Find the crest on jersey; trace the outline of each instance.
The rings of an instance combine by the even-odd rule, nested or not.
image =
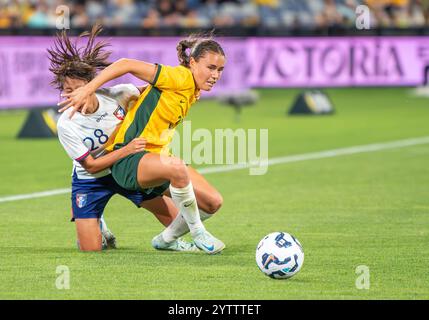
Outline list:
[[[125,116],[125,111],[121,106],[117,106],[119,107],[115,110],[113,114],[114,114],[116,118],[120,120],[124,120]]]
[[[179,123],[183,120],[182,116],[179,116],[178,121],[175,122],[177,123],[172,124],[174,123],[170,123],[169,125],[169,129],[175,128],[178,124],[179,126]]]
[[[76,194],[76,204],[79,208],[83,208],[87,203],[87,194]]]

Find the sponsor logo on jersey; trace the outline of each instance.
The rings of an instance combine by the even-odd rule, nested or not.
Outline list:
[[[76,194],[76,204],[79,208],[83,208],[87,203],[87,194]]]
[[[101,121],[107,116],[108,116],[108,114],[106,111],[105,113],[99,116],[96,120],[97,123]]]
[[[125,111],[121,106],[117,106],[119,107],[115,110],[113,114],[114,114],[116,118],[120,120],[124,120],[125,116]]]
[[[179,126],[179,123],[183,120],[182,116],[179,116],[178,121],[175,123],[174,124],[172,123],[169,124],[169,129],[175,128],[178,124]]]

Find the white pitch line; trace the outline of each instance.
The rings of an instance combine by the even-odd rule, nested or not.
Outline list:
[[[6,202],[22,200],[28,199],[45,197],[49,196],[63,194],[68,193],[72,190],[70,188],[66,188],[64,189],[58,189],[50,190],[42,192],[38,192],[34,193],[17,195],[11,196],[1,197],[0,199],[0,203],[2,202]]]
[[[383,150],[399,148],[418,145],[427,144],[429,143],[429,136],[426,137],[414,138],[383,143],[369,144],[329,150],[295,155],[273,158],[268,160],[268,166],[280,164],[327,158],[345,155],[350,155],[354,154],[379,151]],[[255,165],[249,164],[233,164],[235,165],[221,166],[217,166],[199,169],[198,170],[201,174],[205,174],[225,172],[255,167]]]
[[[291,163],[309,160],[313,160],[348,155],[386,150],[425,144],[429,144],[429,136],[426,137],[414,138],[389,142],[355,146],[317,152],[294,155],[274,158],[268,160],[268,166],[279,164]],[[67,188],[65,189],[58,189],[26,194],[3,197],[0,198],[0,203],[14,201],[44,197],[62,194],[70,193],[71,189]],[[225,172],[256,167],[251,164],[234,164],[232,165],[217,166],[198,169],[201,174],[208,174]]]

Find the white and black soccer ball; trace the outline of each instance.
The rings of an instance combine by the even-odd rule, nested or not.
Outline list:
[[[276,232],[268,234],[259,243],[256,250],[256,261],[259,268],[263,273],[272,278],[277,279],[286,279],[291,277],[298,273],[302,266],[304,261],[304,251],[299,241],[291,235],[285,232]]]

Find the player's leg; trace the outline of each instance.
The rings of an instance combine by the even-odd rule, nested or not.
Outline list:
[[[220,208],[223,202],[223,199],[219,192],[199,173],[194,169],[188,166],[190,176],[194,190],[200,214],[201,220],[204,221],[212,217]],[[189,232],[188,226],[183,218],[179,216],[175,220],[171,225],[162,232],[164,238],[170,240],[180,237]],[[165,190],[165,194],[170,196],[169,190]]]
[[[158,196],[154,198],[143,202],[139,205],[144,208],[153,213],[158,220],[166,227],[168,227],[176,217],[179,212],[173,201],[169,197],[165,196]],[[162,250],[178,251],[187,252],[196,252],[200,250],[192,243],[190,243],[178,237],[171,241],[167,242],[159,235],[152,239],[152,245],[155,249]]]
[[[183,161],[174,157],[167,157],[152,153],[141,153],[132,155],[121,160],[114,165],[112,169],[112,173],[118,183],[125,188],[140,188],[144,189],[157,187],[169,181],[171,197],[176,206],[188,225],[193,239],[196,245],[201,249],[210,254],[219,252],[224,248],[224,244],[207,232],[201,221],[195,196],[187,168]],[[135,176],[137,181],[133,181]]]
[[[197,199],[199,208],[207,214],[214,214],[219,210],[223,203],[223,198],[219,191],[215,188],[206,180],[204,176],[199,173],[192,167],[188,167],[188,172],[189,170],[191,180],[194,187],[194,191]]]
[[[170,198],[162,195],[162,191],[169,186],[158,187],[148,194],[141,191],[133,191],[127,190],[121,187],[112,179],[113,190],[130,200],[138,207],[144,208],[154,214],[160,223],[167,227],[175,219],[178,214],[178,209]],[[198,248],[192,243],[187,242],[181,239],[177,238],[170,242],[160,241],[154,241],[155,237],[152,242],[152,246],[157,249],[163,250],[182,251],[198,251]],[[162,238],[157,240],[163,240]]]
[[[171,223],[176,217],[179,211],[172,200],[165,196],[160,196],[152,199],[143,201],[140,205],[143,208],[151,212],[157,218],[160,223],[166,227],[171,224]]]
[[[155,181],[158,186],[160,182],[170,181],[170,185],[169,189],[172,200],[179,209],[180,215],[177,219],[183,218],[188,226],[195,244],[199,248],[207,253],[212,254],[220,252],[225,247],[224,243],[213,236],[206,230],[201,220],[197,202],[194,191],[189,172],[187,167],[183,161],[174,157],[166,157],[155,154],[148,154],[140,160],[137,174],[139,185],[143,187],[152,187]],[[167,239],[163,237],[166,242],[174,241],[175,239]]]
[[[84,219],[75,218],[75,222],[79,247],[80,251],[98,251],[102,250],[102,240],[101,231],[99,225],[99,218],[82,218]]]
[[[216,188],[213,187],[205,178],[205,177],[192,167],[188,166],[188,170],[190,177],[194,190],[195,195],[197,200],[198,208],[205,213],[211,215],[215,213],[219,210],[223,203],[223,198]],[[167,189],[164,194],[171,197],[169,190]]]
[[[194,189],[199,209],[201,220],[204,221],[212,217],[221,207],[223,203],[223,198],[219,191],[215,188],[206,180],[204,176],[199,173],[192,167],[188,166],[188,170],[190,174],[190,176]],[[183,234],[178,235],[182,236]]]
[[[71,194],[73,222],[75,221],[78,242],[80,250],[85,251],[98,251],[102,250],[102,233],[100,227],[100,219],[107,203],[114,193],[106,187],[106,181],[105,177],[94,180],[77,179],[74,175],[72,182],[72,196]]]

